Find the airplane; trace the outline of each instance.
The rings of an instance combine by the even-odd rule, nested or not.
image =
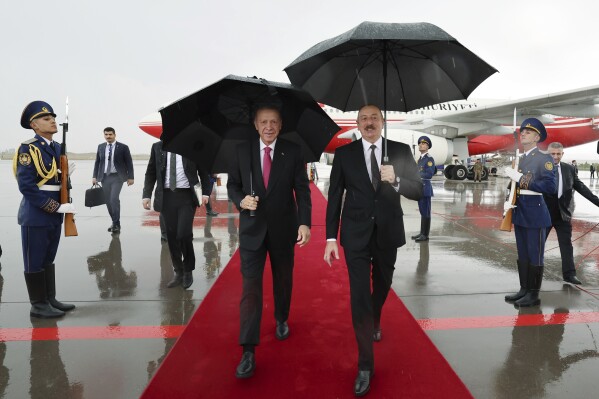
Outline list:
[[[431,138],[432,147],[429,152],[438,165],[446,165],[443,173],[447,179],[460,180],[472,177],[472,171],[464,165],[471,156],[496,154],[488,160],[497,159],[496,165],[504,161],[505,156],[514,153],[514,130],[518,131],[520,123],[526,118],[535,117],[542,121],[547,129],[548,137],[539,147],[544,150],[550,142],[559,141],[566,148],[599,140],[599,85],[517,100],[502,101],[492,100],[461,100],[433,105],[407,112],[387,111],[387,137],[391,140],[402,142],[411,146],[416,157],[418,138],[425,134]],[[325,112],[342,128],[325,149],[329,162],[336,148],[361,137],[356,125],[357,111],[346,112],[321,104]],[[141,130],[159,139],[162,130],[160,114],[154,113],[142,119],[139,124]],[[488,179],[489,169],[485,166],[482,179]],[[514,107],[517,112],[516,126],[513,126]]]

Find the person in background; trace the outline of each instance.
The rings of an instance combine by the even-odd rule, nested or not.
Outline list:
[[[152,145],[150,159],[146,171],[142,197],[142,208],[149,210],[153,191],[155,186],[154,199],[154,210],[161,213],[166,229],[168,245],[174,270],[174,278],[167,284],[168,288],[182,286],[185,290],[193,284],[193,271],[195,267],[195,254],[193,244],[193,221],[197,207],[208,202],[209,183],[208,174],[190,160],[177,154],[164,151],[162,147],[162,140]],[[202,195],[199,199],[193,187],[201,181]]]
[[[578,175],[578,168],[576,160],[572,160],[572,165],[574,169],[576,175]]]
[[[517,170],[511,167],[504,168],[504,174],[517,184],[516,204],[513,208],[512,219],[514,226],[518,257],[517,261],[520,284],[520,289],[517,293],[505,296],[507,302],[514,303],[516,307],[525,307],[536,306],[540,304],[539,293],[543,277],[544,263],[544,251],[547,229],[551,227],[551,218],[543,196],[547,194],[555,194],[557,190],[557,173],[551,156],[543,153],[537,148],[537,144],[544,141],[548,135],[542,122],[535,118],[529,118],[524,120],[520,128],[520,142],[524,152],[521,156]],[[506,202],[505,208],[512,207],[511,203]]]
[[[111,127],[106,127],[103,132],[106,142],[99,145],[97,150],[92,179],[92,184],[102,183],[107,208],[112,220],[112,225],[108,228],[108,232],[117,233],[121,232],[120,215],[120,194],[124,181],[129,186],[134,185],[134,172],[132,158],[128,146],[122,143],[116,141],[116,131]]]
[[[401,196],[418,201],[423,194],[423,185],[410,148],[405,144],[383,139],[381,135],[384,124],[383,116],[379,108],[373,105],[365,105],[358,111],[357,126],[363,138],[336,149],[331,173],[326,214],[326,235],[327,241],[323,258],[330,267],[332,261],[339,258],[337,239],[340,235],[349,274],[352,321],[358,348],[358,371],[354,384],[354,395],[363,396],[369,392],[371,379],[374,374],[374,353],[373,342],[382,340],[381,319],[382,309],[392,283],[398,249],[405,244],[405,236]],[[388,151],[388,163],[382,164],[385,143]]]
[[[581,285],[580,281],[576,276],[576,272],[573,254],[571,218],[575,207],[574,195],[574,191],[576,191],[599,208],[599,198],[590,191],[579,179],[571,165],[561,162],[564,153],[562,144],[558,142],[551,142],[548,147],[548,152],[553,158],[555,167],[558,172],[558,188],[557,193],[549,194],[543,194],[551,216],[551,226],[547,228],[547,236],[553,227],[555,228],[558,240],[562,262],[562,275],[564,281],[572,284]]]
[[[74,205],[70,203],[60,204],[60,188],[62,179],[69,178],[61,175],[59,170],[61,150],[61,145],[53,140],[53,136],[58,130],[53,109],[47,102],[35,101],[28,104],[22,112],[21,126],[26,129],[32,129],[35,133],[34,137],[21,143],[13,160],[13,168],[18,184],[19,190],[23,196],[18,213],[18,223],[21,227],[21,232],[24,267],[24,275],[31,305],[30,316],[38,318],[55,318],[63,316],[66,312],[74,309],[76,305],[59,302],[56,297],[55,266],[54,262],[61,237],[61,228],[64,213],[76,213]],[[74,170],[74,163],[68,166],[71,174]]]
[[[591,163],[590,166],[590,177],[592,180],[595,176],[595,169],[594,164]]]
[[[210,182],[210,191],[208,195],[209,196],[208,201],[206,205],[206,215],[209,216],[218,216],[219,213],[213,210],[210,197],[213,191],[215,184],[217,181],[218,177],[215,173],[209,176]]]
[[[481,159],[476,159],[475,163],[473,167],[474,177],[474,182],[482,182],[483,166],[480,160]]]
[[[421,216],[421,228],[420,233],[411,237],[413,239],[417,242],[428,241],[430,232],[431,218],[431,199],[434,194],[432,187],[431,180],[436,171],[435,163],[433,157],[428,154],[428,150],[432,147],[432,143],[429,137],[425,136],[421,136],[418,140],[418,147],[421,154],[418,163],[419,173],[423,183],[423,195],[418,201],[418,205]]]

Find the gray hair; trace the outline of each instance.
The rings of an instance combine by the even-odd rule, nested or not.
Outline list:
[[[548,145],[548,148],[561,149],[562,151],[564,147],[563,146],[560,142],[553,142]]]

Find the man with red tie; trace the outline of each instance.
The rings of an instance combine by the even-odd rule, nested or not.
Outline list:
[[[239,236],[242,280],[242,295],[240,305],[240,333],[239,342],[243,349],[242,358],[236,370],[236,378],[250,378],[256,366],[254,351],[259,342],[260,326],[262,311],[263,274],[267,252],[270,259],[273,278],[274,304],[274,314],[276,321],[275,337],[279,340],[285,340],[289,335],[288,319],[291,299],[295,244],[302,246],[310,241],[311,211],[310,189],[300,145],[278,137],[282,127],[281,113],[276,107],[264,106],[257,110],[253,124],[261,137],[238,145],[230,166],[227,187],[229,197],[240,212]]]

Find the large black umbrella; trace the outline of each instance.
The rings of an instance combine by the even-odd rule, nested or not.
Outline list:
[[[428,23],[386,23],[364,22],[356,27],[336,37],[320,42],[302,54],[285,69],[291,83],[307,90],[318,101],[345,111],[357,110],[367,104],[377,105],[382,110],[407,111],[442,102],[467,98],[474,89],[497,70],[481,59],[440,28]]]
[[[282,118],[281,136],[301,145],[306,163],[318,161],[327,144],[340,129],[307,92],[290,84],[274,82],[256,78],[247,78],[231,75],[160,110],[163,127],[162,139],[166,150],[178,153],[191,159],[203,166],[212,173],[227,172],[228,162],[233,156],[235,147],[238,143],[258,136],[253,123],[255,110],[262,105],[276,106],[280,111]]]

